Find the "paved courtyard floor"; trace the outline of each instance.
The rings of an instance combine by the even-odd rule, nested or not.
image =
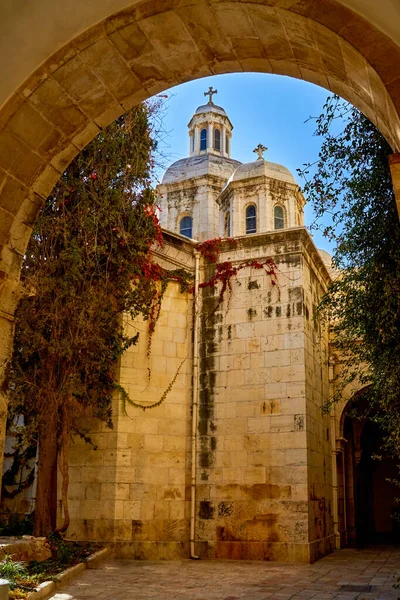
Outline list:
[[[151,562],[127,560],[112,560],[100,564],[99,568],[85,571],[71,584],[51,597],[55,600],[250,600],[355,600],[371,600],[375,599],[396,600],[400,592],[392,587],[400,573],[400,549],[373,548],[364,550],[340,550],[311,565],[234,561],[167,561]]]

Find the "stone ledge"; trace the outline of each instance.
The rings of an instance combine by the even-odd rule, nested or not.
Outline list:
[[[87,568],[89,569],[93,569],[97,568],[98,564],[110,554],[110,548],[104,548],[88,557],[87,562],[80,563],[69,568],[57,575],[53,581],[46,581],[42,583],[32,592],[27,595],[26,600],[40,600],[49,596],[59,588],[67,584],[75,577]]]
[[[40,600],[47,597],[51,594],[56,591],[56,585],[54,581],[45,581],[38,586],[35,590],[27,595],[26,600]]]

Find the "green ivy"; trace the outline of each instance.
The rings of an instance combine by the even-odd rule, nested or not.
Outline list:
[[[123,330],[122,314],[127,313],[133,318],[140,315],[149,320],[158,290],[156,281],[146,276],[146,269],[151,262],[151,247],[163,241],[156,213],[156,199],[151,185],[155,145],[152,138],[151,121],[155,107],[143,104],[118,119],[98,135],[73,161],[64,173],[40,211],[24,260],[21,282],[24,293],[16,311],[14,353],[8,370],[7,391],[10,401],[10,419],[21,414],[25,419],[24,440],[28,447],[47,442],[55,429],[57,445],[49,454],[60,453],[60,463],[63,475],[63,504],[65,508],[68,479],[67,447],[73,433],[90,442],[90,437],[85,425],[87,417],[99,419],[112,428],[112,396],[118,387],[116,368],[118,359],[138,338],[138,334],[129,335]],[[39,453],[38,494],[55,493],[43,453]],[[49,530],[48,514],[39,524],[37,512],[44,509],[36,504],[35,533],[47,534]]]
[[[334,264],[340,271],[319,306],[319,315],[330,323],[333,346],[341,360],[341,382],[337,382],[334,400],[340,399],[347,384],[355,382],[363,389],[362,397],[368,401],[370,416],[379,422],[386,432],[386,447],[392,454],[400,456],[400,228],[388,160],[391,148],[376,127],[359,111],[335,95],[327,99],[323,112],[317,120],[316,135],[323,137],[318,160],[301,171],[306,180],[304,192],[312,204],[317,216],[314,226],[320,229],[327,238],[335,242]]]

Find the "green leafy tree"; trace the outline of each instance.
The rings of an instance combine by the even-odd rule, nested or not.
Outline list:
[[[154,144],[149,122],[156,108],[143,104],[117,120],[97,136],[75,159],[62,176],[40,212],[26,254],[22,271],[22,285],[25,293],[17,308],[14,352],[8,374],[7,389],[10,400],[10,416],[23,415],[25,422],[24,443],[39,445],[37,488],[34,531],[36,535],[45,535],[56,528],[56,493],[57,461],[62,473],[63,532],[69,525],[67,496],[68,482],[68,449],[72,435],[80,435],[89,440],[84,424],[86,418],[98,418],[112,428],[112,395],[117,388],[116,365],[119,357],[137,338],[125,335],[122,324],[122,314],[150,316],[157,293],[157,282],[144,274],[150,270],[150,248],[157,241],[161,244],[161,233],[155,213],[155,199],[151,186]]]
[[[335,400],[339,398],[345,385],[355,381],[366,388],[363,395],[374,418],[380,422],[386,432],[386,447],[393,454],[400,456],[400,228],[388,162],[391,148],[375,126],[359,111],[336,96],[328,97],[323,113],[317,120],[316,135],[323,137],[317,163],[307,165],[302,173],[307,180],[304,189],[317,215],[316,224],[328,238],[336,242],[334,262],[340,273],[330,287],[319,308],[320,314],[330,321],[333,342],[342,360],[341,385],[338,385]]]

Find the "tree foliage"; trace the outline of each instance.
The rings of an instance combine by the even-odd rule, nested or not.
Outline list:
[[[151,185],[154,147],[149,122],[153,108],[141,105],[117,120],[97,136],[75,159],[62,176],[40,212],[25,258],[22,271],[22,285],[25,293],[17,308],[14,351],[7,382],[11,416],[23,415],[26,425],[24,432],[25,443],[39,444],[38,481],[36,500],[35,534],[46,534],[55,527],[57,454],[63,478],[62,497],[65,520],[62,529],[67,529],[69,521],[67,498],[68,476],[68,448],[72,434],[77,434],[89,440],[84,418],[93,416],[112,427],[112,396],[118,385],[116,377],[116,364],[122,353],[138,339],[136,335],[128,336],[123,329],[122,314],[150,316],[157,298],[157,281],[144,275],[150,264],[150,248],[157,241],[161,244],[161,233],[155,211],[155,198]]]
[[[317,216],[315,225],[330,239],[336,242],[334,264],[340,271],[318,309],[320,314],[330,321],[333,344],[342,362],[341,385],[337,386],[335,399],[339,399],[345,385],[354,382],[365,389],[363,396],[368,402],[370,411],[385,429],[387,446],[392,453],[400,455],[400,228],[388,161],[391,148],[375,126],[359,111],[336,96],[331,96],[326,102],[323,113],[317,119],[316,135],[323,137],[318,161],[301,172],[307,180],[303,190],[311,201]]]

